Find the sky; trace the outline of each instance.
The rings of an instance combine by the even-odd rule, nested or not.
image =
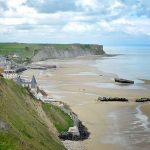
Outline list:
[[[98,44],[102,44],[107,46],[112,45],[150,45],[150,0],[0,0],[0,42],[9,42],[42,43],[81,43]]]

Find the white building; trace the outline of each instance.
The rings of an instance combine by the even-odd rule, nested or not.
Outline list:
[[[19,76],[18,75],[15,70],[10,69],[6,69],[6,71],[5,69],[3,74],[2,72],[3,77],[7,79],[15,79]]]
[[[20,55],[18,54],[14,54],[12,58],[16,60],[20,60]]]

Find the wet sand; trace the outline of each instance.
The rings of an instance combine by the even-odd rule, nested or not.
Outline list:
[[[146,84],[150,84],[150,80],[142,79],[138,79],[144,82]]]
[[[91,134],[89,139],[82,142],[84,149],[89,150],[126,150],[135,149],[135,150],[139,147],[145,150],[150,146],[150,139],[147,140],[147,134],[144,127],[138,128],[138,125],[143,123],[143,120],[135,116],[137,115],[142,116],[146,115],[150,117],[150,105],[148,104],[142,106],[142,110],[144,114],[141,114],[137,111],[138,105],[134,101],[135,98],[146,97],[150,97],[150,93],[148,89],[141,88],[127,87],[116,85],[113,78],[118,76],[115,74],[107,73],[99,71],[95,66],[95,60],[99,58],[92,57],[94,58],[83,58],[63,60],[50,60],[38,63],[53,65],[57,65],[57,69],[41,70],[28,70],[23,73],[23,77],[30,78],[34,73],[41,88],[42,88],[53,97],[57,100],[65,101],[79,117],[88,128]],[[98,95],[99,96],[125,97],[131,100],[127,103],[121,103],[117,102],[111,103],[105,103],[97,102]],[[144,140],[137,143],[133,142],[136,141],[136,137]],[[134,123],[135,129],[131,130],[129,127]],[[136,135],[138,130],[140,131],[140,134]],[[125,132],[130,132],[131,134],[127,133]],[[132,134],[135,135],[133,138]]]

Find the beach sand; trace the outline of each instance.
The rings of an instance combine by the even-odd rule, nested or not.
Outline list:
[[[39,70],[28,70],[23,73],[23,76],[30,79],[32,77],[33,73],[37,79],[39,86],[45,90],[46,92],[57,100],[60,100],[67,103],[83,122],[88,129],[90,133],[90,138],[80,143],[82,149],[89,150],[124,150],[133,149],[137,150],[137,143],[132,143],[132,141],[128,147],[128,141],[133,140],[127,137],[123,138],[119,133],[123,126],[127,127],[130,122],[127,120],[135,121],[136,118],[136,110],[137,105],[134,101],[135,98],[146,97],[150,97],[150,93],[149,90],[142,89],[126,88],[119,86],[114,83],[114,77],[117,77],[117,74],[106,73],[98,70],[95,66],[95,60],[104,58],[93,57],[85,58],[81,58],[62,60],[49,60],[42,62],[37,63],[47,65],[45,64],[57,65],[57,69]],[[115,103],[107,103],[97,102],[99,96],[125,97],[131,101],[127,103],[113,102]],[[116,121],[123,119],[124,115],[120,116],[116,110],[122,111],[126,116],[126,110],[130,109],[131,115],[135,117],[131,117],[127,114],[128,118],[126,118],[127,121],[126,126],[122,124],[121,129],[118,122],[115,123],[114,118],[108,117],[115,113],[118,115],[119,119]],[[146,115],[150,117],[150,105],[148,104],[144,106],[143,105],[142,110]],[[108,140],[111,135],[115,134],[114,132],[118,133],[117,137],[120,140],[112,141]],[[139,142],[138,145],[139,149],[141,146],[144,150],[148,147],[143,148],[144,142]],[[147,142],[147,146],[150,146],[150,142]],[[142,130],[142,128],[139,129]]]

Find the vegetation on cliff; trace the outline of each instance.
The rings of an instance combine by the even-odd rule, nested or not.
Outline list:
[[[98,55],[102,55],[106,52],[103,51],[103,46],[101,45],[84,44],[54,44],[49,46],[48,46],[38,51],[37,51],[32,59],[32,61],[39,61],[48,59],[63,58],[71,58],[81,56],[85,56]]]
[[[16,83],[12,81],[3,79],[4,78],[0,78],[0,149],[21,150],[63,150],[65,149],[61,142],[59,141],[58,137],[58,133],[56,130],[57,127],[58,131],[67,129],[71,123],[70,118],[60,110],[57,107],[55,111],[55,108],[49,105],[43,104],[39,101],[36,100],[30,96],[28,91],[24,88],[20,86],[16,85]],[[63,127],[59,127],[58,123],[63,123]],[[53,110],[49,109],[49,107],[54,109]],[[60,119],[61,118],[60,122],[56,119]],[[45,112],[44,110],[46,110],[46,114]]]
[[[103,51],[103,47],[102,45],[92,44],[35,44],[17,43],[0,43],[0,55],[12,55],[15,53],[19,54],[23,59],[25,58],[29,58],[33,60],[34,61],[42,60],[52,58],[72,57],[88,55],[100,55],[106,53]]]
[[[62,110],[57,107],[56,106],[44,103],[43,102],[42,107],[43,109],[46,113],[48,117],[55,126],[59,133],[63,132],[68,131],[68,128],[73,126],[73,121],[68,114],[65,114]]]

